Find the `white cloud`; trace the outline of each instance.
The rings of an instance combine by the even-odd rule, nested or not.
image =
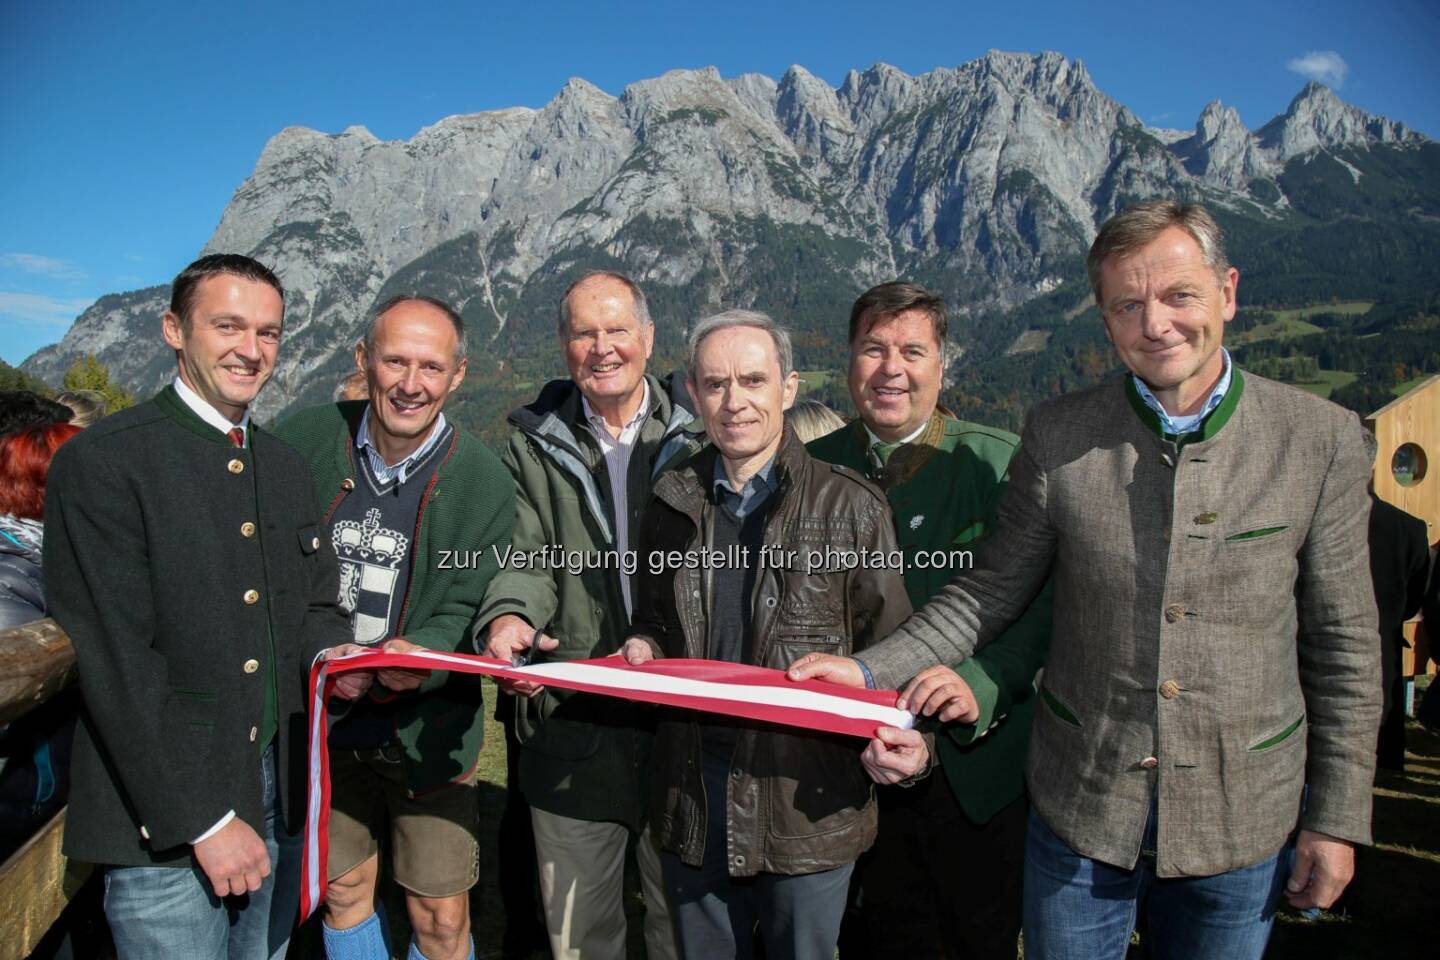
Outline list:
[[[0,320],[31,326],[68,328],[78,315],[95,302],[95,298],[58,298],[40,294],[8,292],[0,291]]]
[[[1336,51],[1309,51],[1304,56],[1291,59],[1287,64],[1287,69],[1313,80],[1337,89],[1343,85],[1349,70],[1348,64]]]
[[[58,279],[73,280],[84,278],[83,272],[67,261],[42,255],[27,253],[0,253],[0,267],[14,268],[27,273],[42,275]]]

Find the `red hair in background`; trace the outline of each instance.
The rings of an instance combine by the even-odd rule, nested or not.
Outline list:
[[[43,519],[45,488],[50,462],[58,448],[82,429],[68,423],[56,422],[17,431],[0,437],[0,512],[28,519]]]

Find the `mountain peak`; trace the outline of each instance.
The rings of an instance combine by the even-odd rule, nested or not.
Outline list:
[[[1328,107],[1344,107],[1343,103],[1330,87],[1317,81],[1312,80],[1307,82],[1301,90],[1292,100],[1287,110],[1287,114],[1294,114],[1304,105],[1312,101],[1320,105]]]
[[[970,68],[999,78],[1009,86],[1072,88],[1092,86],[1088,72],[1080,60],[1071,60],[1058,52],[1048,51],[1034,54],[991,49],[979,60],[961,66],[960,71]]]
[[[573,102],[586,103],[603,103],[607,105],[614,103],[616,98],[584,78],[576,77],[570,77],[563,85],[551,102],[552,104]]]
[[[1261,147],[1276,153],[1281,163],[1315,149],[1354,146],[1365,148],[1374,143],[1398,143],[1421,142],[1424,138],[1401,123],[1370,114],[1341,100],[1328,86],[1312,81],[1307,83],[1291,102],[1285,113],[1274,118],[1257,132]]]
[[[802,154],[824,156],[828,159],[835,158],[844,138],[854,127],[852,119],[842,107],[839,93],[826,82],[798,65],[792,65],[785,73],[779,86],[775,103],[775,116],[785,133],[796,145]]]
[[[817,77],[800,64],[792,64],[786,70],[781,79],[781,84],[813,81],[818,81]]]
[[[858,122],[862,113],[871,115],[890,113],[907,100],[917,81],[904,72],[889,64],[878,62],[862,72],[850,71],[839,93],[839,99],[854,120]]]
[[[1191,174],[1238,189],[1244,189],[1250,180],[1269,173],[1269,162],[1258,150],[1254,140],[1235,109],[1216,99],[1208,103],[1199,116],[1192,135],[1176,142],[1173,149]]]
[[[1221,137],[1232,136],[1248,137],[1249,132],[1234,107],[1227,107],[1218,99],[1214,99],[1203,109],[1195,128],[1195,135],[1203,142],[1211,142]]]

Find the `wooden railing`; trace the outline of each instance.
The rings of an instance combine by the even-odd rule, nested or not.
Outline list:
[[[63,809],[0,866],[0,960],[17,960],[29,956],[91,873],[90,864],[68,863],[61,851],[65,813]],[[45,619],[0,632],[0,723],[9,723],[44,702],[69,685],[75,674],[75,655],[67,635],[53,620]]]
[[[8,723],[52,697],[71,682],[75,674],[75,654],[68,638],[60,626],[50,619],[44,619],[0,632],[0,723]]]

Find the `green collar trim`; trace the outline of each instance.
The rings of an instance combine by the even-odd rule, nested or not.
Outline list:
[[[1196,429],[1180,436],[1167,433],[1162,429],[1159,417],[1142,399],[1130,374],[1124,376],[1125,394],[1133,410],[1148,429],[1162,439],[1184,445],[1213,439],[1232,417],[1244,390],[1244,378],[1238,366],[1233,366],[1230,386],[1220,404],[1200,422]]]
[[[152,399],[157,407],[179,425],[200,437],[220,445],[230,445],[230,440],[225,434],[206,423],[180,398],[171,383],[164,388]],[[249,437],[247,430],[247,446]]]

